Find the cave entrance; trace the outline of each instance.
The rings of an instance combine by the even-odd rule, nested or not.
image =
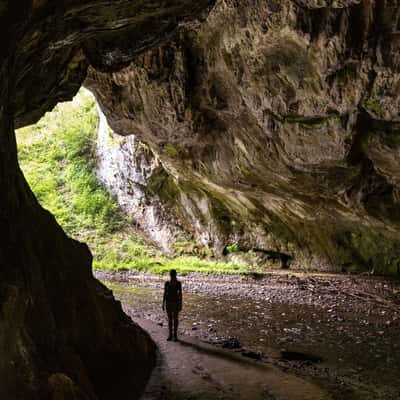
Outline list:
[[[68,236],[88,244],[93,256],[93,266],[95,270],[117,271],[144,271],[160,274],[175,268],[179,273],[199,272],[222,273],[261,273],[263,268],[252,259],[259,253],[228,246],[223,259],[214,258],[213,251],[203,246],[192,237],[181,235],[177,240],[176,227],[171,228],[167,225],[175,218],[168,218],[168,211],[164,203],[162,213],[159,208],[160,201],[151,198],[162,183],[162,191],[172,196],[168,201],[175,201],[173,183],[150,148],[137,140],[132,134],[124,137],[113,133],[90,90],[82,88],[72,101],[59,104],[36,124],[19,129],[16,133],[20,166],[32,190],[42,207],[51,212]],[[155,186],[149,190],[145,189],[146,184]],[[146,231],[140,226],[145,219]],[[281,261],[279,257],[275,257],[278,267]]]
[[[111,131],[93,96],[89,90],[82,88],[72,101],[58,104],[51,112],[46,113],[37,124],[19,129],[16,133],[20,166],[33,192],[42,206],[53,214],[59,224],[70,237],[88,244],[93,256],[93,268],[98,269],[119,270],[128,268],[138,270],[145,269],[147,265],[161,266],[163,253],[137,229],[135,222],[121,210],[115,197],[107,190],[98,176],[100,156],[107,157],[107,152],[112,153],[114,146],[118,144],[118,139]],[[111,170],[104,173],[116,173]]]
[[[72,101],[58,104],[52,111],[47,113],[37,124],[19,129],[16,133],[20,166],[33,192],[43,207],[51,212],[64,230],[71,237],[88,244],[94,257],[93,264],[94,268],[113,267],[135,261],[139,256],[148,256],[153,249],[148,248],[120,210],[116,201],[101,184],[96,174],[96,168],[99,120],[99,112],[93,95],[83,87]]]

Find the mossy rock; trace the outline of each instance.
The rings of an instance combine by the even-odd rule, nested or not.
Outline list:
[[[183,159],[187,157],[189,153],[187,149],[181,146],[177,145],[167,144],[169,145],[164,146],[163,150],[167,156],[173,159]]]

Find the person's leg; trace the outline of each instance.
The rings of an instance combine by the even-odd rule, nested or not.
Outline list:
[[[179,321],[179,312],[175,312],[173,316],[174,318],[174,339],[177,340],[177,336]]]
[[[173,316],[171,311],[167,310],[168,320],[168,324],[169,334],[167,340],[171,340],[172,338],[173,326]]]

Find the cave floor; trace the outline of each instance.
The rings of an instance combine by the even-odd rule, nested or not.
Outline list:
[[[223,276],[192,274],[181,278],[184,290],[184,308],[182,312],[180,330],[185,336],[185,341],[198,340],[202,346],[211,345],[213,349],[232,348],[228,351],[240,359],[245,359],[244,355],[258,356],[263,364],[320,386],[333,398],[340,400],[398,400],[400,396],[400,343],[399,339],[400,323],[400,281],[375,277],[340,275],[278,274],[268,274],[264,276]],[[145,319],[154,324],[148,329],[159,343],[162,354],[165,347],[166,321],[161,309],[163,278],[158,276],[137,274],[128,272],[111,274],[97,271],[97,276],[113,289],[115,295],[122,303],[124,309],[133,319],[141,321]],[[203,369],[218,382],[218,373],[187,355],[188,364],[184,371],[196,375],[199,383],[205,384],[208,380],[201,378]],[[272,392],[273,386],[265,388],[264,397],[250,397],[248,393],[244,398],[291,399],[286,395]],[[238,380],[251,382],[247,377]],[[237,393],[234,398],[242,398]]]
[[[305,400],[326,400],[331,399],[330,395],[317,385],[295,376],[284,372],[273,366],[244,358],[239,355],[202,342],[195,338],[183,335],[178,342],[167,342],[165,329],[151,321],[142,319],[136,320],[152,337],[159,349],[159,360],[142,400],[218,400],[263,400],[270,399]]]

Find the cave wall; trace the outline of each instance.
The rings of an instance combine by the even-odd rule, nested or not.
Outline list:
[[[193,236],[218,252],[226,245],[235,241],[245,248],[257,247],[292,255],[294,266],[341,271],[365,270],[398,275],[400,271],[399,142],[399,1],[298,1],[220,0],[200,29],[186,29],[167,43],[142,55],[123,70],[108,75],[91,69],[85,84],[94,92],[114,131],[121,135],[134,135],[153,150],[168,175],[167,186],[159,185],[157,195]]]
[[[81,85],[89,65],[102,70],[115,70],[128,63],[140,52],[165,40],[174,30],[206,12],[210,1],[104,1],[6,1],[0,0],[0,32],[2,39],[0,50],[0,343],[0,399],[27,400],[68,399],[81,400],[137,398],[144,386],[155,360],[155,346],[150,337],[126,316],[110,291],[93,277],[91,267],[92,258],[87,246],[68,238],[51,215],[40,207],[19,169],[14,129],[35,122],[59,101],[71,99]]]
[[[109,126],[103,113],[99,110],[100,119],[96,144],[96,175],[105,188],[116,198],[120,207],[124,213],[130,217],[132,224],[167,253],[171,253],[173,249],[173,244],[177,242],[184,242],[190,240],[190,235],[181,224],[177,217],[159,195],[160,194],[159,185],[164,186],[171,179],[150,147],[142,143],[133,135],[122,137],[114,133]],[[155,180],[158,184],[154,185]]]

